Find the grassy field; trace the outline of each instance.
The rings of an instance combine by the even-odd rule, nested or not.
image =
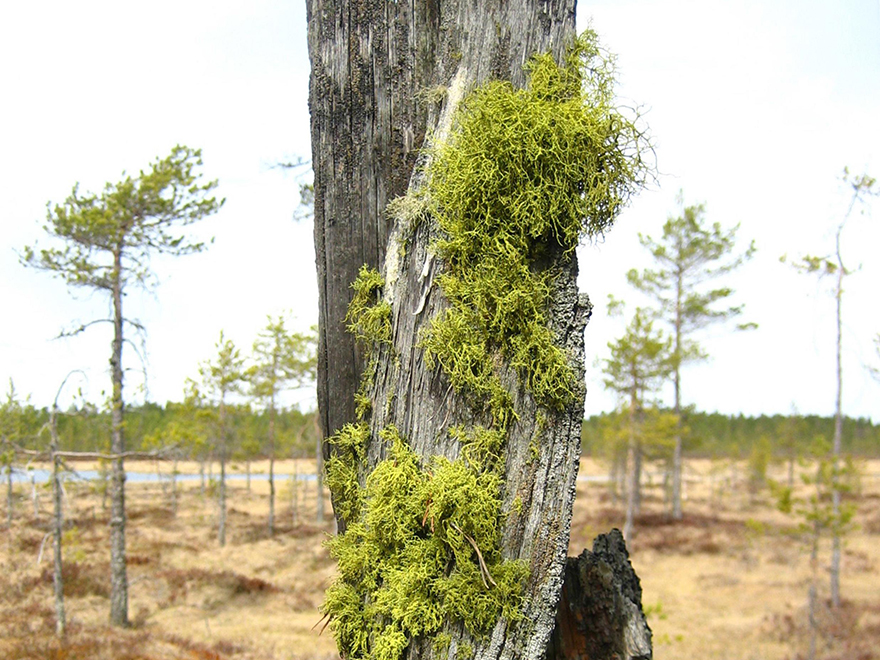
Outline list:
[[[301,482],[294,493],[289,479],[279,482],[277,534],[270,539],[266,530],[268,482],[254,478],[249,491],[244,480],[232,480],[226,548],[216,543],[216,508],[209,492],[202,494],[197,480],[184,483],[178,516],[171,516],[168,493],[158,484],[130,483],[127,487],[129,519],[127,535],[131,629],[117,630],[107,627],[109,582],[108,517],[100,494],[88,483],[69,482],[64,541],[68,635],[63,645],[55,637],[50,539],[44,542],[49,523],[49,492],[40,492],[40,512],[34,515],[30,484],[18,486],[13,528],[1,531],[0,554],[0,658],[226,659],[336,659],[331,631],[321,629],[318,607],[335,570],[323,544],[333,524],[315,525],[315,484]],[[742,481],[743,465],[689,461],[684,520],[674,524],[666,518],[660,485],[648,486],[630,545],[633,564],[641,580],[657,658],[705,658],[745,660],[795,658],[805,653],[808,634],[806,607],[810,570],[807,545],[793,532],[796,521],[776,511],[766,491],[749,494]],[[861,492],[856,495],[858,528],[846,537],[843,556],[843,607],[836,617],[820,607],[820,657],[859,660],[880,657],[880,460],[864,465]],[[606,485],[584,481],[579,484],[572,529],[571,554],[578,554],[598,534],[623,525],[623,505],[613,503]],[[581,474],[605,474],[604,466],[585,460]],[[823,569],[819,585],[823,603],[827,593],[827,574]],[[314,472],[314,465],[304,461],[295,466],[298,473]],[[154,471],[154,464],[129,465],[130,470]],[[279,473],[294,472],[289,460],[276,467]],[[253,472],[266,472],[266,465],[257,464]],[[822,564],[827,564],[827,548],[823,547]]]

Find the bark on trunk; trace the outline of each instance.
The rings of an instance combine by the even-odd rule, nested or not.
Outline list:
[[[451,115],[466,90],[497,77],[522,87],[526,79],[523,65],[533,53],[550,51],[559,62],[574,32],[574,0],[489,0],[482,2],[431,0],[397,3],[309,0],[310,101],[315,189],[315,235],[319,288],[318,410],[325,436],[355,421],[354,401],[365,359],[346,330],[345,318],[351,295],[350,286],[364,263],[385,272],[384,299],[391,304],[391,344],[377,348],[378,361],[368,394],[373,403],[365,468],[368,473],[386,454],[378,432],[392,424],[425,465],[433,455],[457,459],[460,445],[447,431],[457,423],[487,423],[452,388],[440,369],[429,369],[417,344],[420,329],[450,305],[432,281],[443,267],[428,254],[438,229],[430,217],[412,227],[385,214],[388,201],[422,187],[424,159],[416,166],[428,134],[440,141],[447,134]],[[524,560],[529,567],[522,621],[518,625],[501,618],[487,636],[475,639],[459,624],[448,622],[442,630],[450,636],[447,652],[422,637],[414,637],[403,653],[404,658],[441,658],[470,646],[480,659],[544,657],[553,628],[562,585],[579,454],[584,392],[582,385],[562,411],[541,409],[513,370],[499,365],[502,384],[511,395],[518,418],[510,425],[503,457],[506,482],[502,489],[502,557]],[[548,259],[555,271],[549,322],[558,344],[566,353],[578,383],[583,383],[584,363],[583,333],[592,305],[576,291],[577,258],[551,249]],[[337,516],[339,530],[344,532],[345,522]]]
[[[324,498],[324,489],[323,474],[324,470],[323,459],[323,442],[321,437],[320,428],[318,425],[318,418],[316,414],[315,418],[316,442],[315,456],[316,458],[316,524],[323,525],[325,519]]]
[[[122,267],[121,250],[116,253],[113,281],[114,336],[110,361],[113,392],[112,397],[112,412],[111,453],[117,456],[112,460],[110,528],[111,534],[111,557],[110,564],[111,574],[110,623],[117,626],[128,626],[128,587],[126,563],[125,532],[126,521],[125,498],[125,471],[122,455],[125,450],[124,431],[123,377],[122,358],[123,336],[122,287],[121,277]]]

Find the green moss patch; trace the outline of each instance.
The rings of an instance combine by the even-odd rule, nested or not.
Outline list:
[[[638,153],[642,140],[636,127],[615,108],[613,96],[613,63],[601,54],[595,33],[588,31],[574,44],[563,67],[556,64],[549,54],[536,55],[529,64],[529,87],[518,90],[506,81],[492,81],[464,98],[449,140],[437,148],[428,181],[434,214],[444,235],[435,248],[448,267],[438,282],[453,308],[431,322],[421,341],[428,358],[442,367],[456,390],[488,409],[500,423],[511,418],[491,367],[496,351],[518,372],[540,405],[558,410],[571,400],[575,378],[547,323],[553,273],[539,265],[553,244],[570,253],[582,238],[600,234],[607,229],[647,171]]]
[[[344,532],[329,542],[330,551],[339,564],[339,577],[328,590],[322,611],[334,618],[332,624],[343,657],[396,660],[413,636],[438,634],[446,618],[461,620],[472,635],[484,635],[502,615],[514,621],[520,616],[522,584],[528,570],[522,562],[503,560],[499,551],[500,477],[496,470],[482,471],[465,463],[436,457],[426,470],[393,426],[380,433],[387,455],[366,478],[363,488],[356,481],[363,426],[347,427],[331,440],[338,450],[328,464],[328,480],[352,505],[339,511],[349,524]]]
[[[374,343],[388,343],[391,338],[391,307],[389,303],[381,298],[381,290],[384,285],[384,280],[379,272],[364,265],[360,271],[358,277],[352,285],[354,295],[350,304],[346,319],[349,324],[347,328],[358,340],[366,345],[370,345]]]
[[[380,272],[365,265],[360,268],[358,278],[351,284],[354,292],[346,317],[347,329],[367,350],[367,366],[361,376],[359,387],[354,397],[356,414],[359,420],[364,420],[371,411],[372,404],[370,394],[377,365],[378,356],[375,349],[377,345],[391,343],[391,304],[382,298],[381,291],[385,284]]]

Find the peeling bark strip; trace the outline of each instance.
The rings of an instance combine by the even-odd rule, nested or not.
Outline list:
[[[568,557],[565,567],[565,580],[556,618],[556,624],[545,660],[652,660],[651,631],[642,611],[640,582],[630,563],[624,540],[619,530],[615,529],[594,539],[592,552],[585,549],[578,558]]]

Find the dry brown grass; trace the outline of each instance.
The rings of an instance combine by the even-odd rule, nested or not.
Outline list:
[[[687,482],[684,520],[675,523],[667,518],[661,488],[649,489],[629,545],[634,566],[642,581],[644,602],[654,634],[655,657],[673,660],[708,657],[731,660],[784,660],[804,657],[808,642],[807,591],[811,573],[807,547],[795,533],[795,521],[777,511],[768,493],[749,494],[744,481],[726,483],[722,492],[709,476],[719,471],[707,460],[691,460],[686,463]],[[880,544],[874,526],[880,519],[880,460],[868,463],[858,497],[857,529],[845,538],[842,566],[842,593],[845,601],[839,613],[821,608],[819,657],[829,660],[868,660],[880,658]],[[623,527],[624,506],[611,507],[607,485],[579,484],[572,531],[571,554],[590,544],[593,536],[611,526]],[[828,598],[828,544],[823,545],[819,595]],[[582,471],[602,475],[604,467],[585,460]],[[734,466],[744,479],[744,466]],[[785,479],[781,468],[774,478]]]
[[[171,516],[168,495],[157,485],[128,483],[128,561],[132,629],[120,630],[108,627],[108,514],[86,485],[70,486],[64,549],[68,635],[63,642],[56,640],[50,541],[43,544],[50,519],[45,511],[36,520],[22,492],[13,528],[0,534],[0,659],[84,658],[138,660],[180,659],[327,660],[338,657],[329,630],[322,635],[311,629],[320,618],[318,607],[335,568],[322,543],[333,527],[313,525],[315,503],[313,485],[298,491],[299,517],[293,520],[289,482],[279,482],[276,534],[270,538],[267,528],[267,482],[254,480],[249,493],[243,480],[232,480],[226,548],[216,543],[216,511],[212,499],[200,495],[198,481],[183,484],[178,516]],[[649,487],[630,543],[632,560],[644,587],[644,601],[655,636],[655,657],[673,660],[701,657],[735,660],[803,658],[808,632],[805,606],[810,572],[805,546],[792,534],[793,521],[776,511],[766,493],[748,494],[744,484],[731,479],[738,466],[726,466],[724,482],[711,480],[718,471],[707,461],[689,461],[684,521],[674,522],[667,517],[660,487]],[[880,478],[880,460],[869,465],[858,500],[860,528],[846,539],[843,563],[844,606],[838,614],[821,607],[822,658],[841,660],[880,660]],[[623,525],[623,506],[612,504],[605,484],[579,483],[572,529],[571,553],[590,545],[595,535]],[[605,467],[585,460],[583,472],[603,475]],[[308,473],[310,466],[302,461],[296,470]],[[820,596],[827,598],[827,584],[821,583]],[[197,466],[186,465],[183,471],[197,473]]]

